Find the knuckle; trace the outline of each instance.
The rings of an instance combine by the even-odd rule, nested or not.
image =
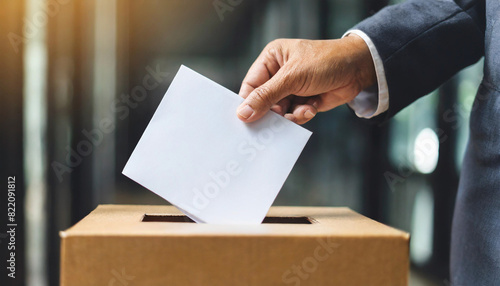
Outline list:
[[[281,44],[286,40],[284,39],[278,38],[280,39],[275,39],[268,43],[267,45],[268,47],[272,47],[281,46]]]
[[[304,51],[308,50],[312,47],[312,43],[311,40],[301,39],[295,39],[294,44],[297,50]]]
[[[285,39],[275,39],[267,44],[265,48],[265,49],[269,55],[275,55],[282,51],[282,49]]]
[[[299,45],[306,45],[308,42],[308,40],[302,39],[296,39],[296,44]]]
[[[268,86],[262,86],[254,90],[254,94],[253,99],[258,105],[260,107],[269,107],[273,105],[271,91]]]

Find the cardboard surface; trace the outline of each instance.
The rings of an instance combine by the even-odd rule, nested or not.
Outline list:
[[[76,225],[61,233],[61,285],[280,285],[407,285],[409,266],[409,234],[381,224],[356,213],[347,208],[305,207],[272,207],[268,214],[268,223],[257,225],[213,225],[188,222],[163,222],[167,220],[181,221],[188,220],[173,206],[101,205]],[[147,213],[148,219],[164,221],[142,221]]]

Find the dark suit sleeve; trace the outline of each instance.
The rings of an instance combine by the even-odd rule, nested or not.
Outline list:
[[[484,53],[485,13],[485,0],[474,1],[468,0],[457,1],[445,0],[413,0],[396,5],[386,7],[378,13],[358,24],[354,29],[359,29],[370,37],[382,59],[389,91],[389,110],[373,119],[383,122],[417,99],[431,92],[461,69],[478,61]]]

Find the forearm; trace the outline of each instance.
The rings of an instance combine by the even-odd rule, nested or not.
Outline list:
[[[484,1],[423,1],[410,1],[386,8],[372,17],[365,20],[355,27],[368,35],[373,42],[382,60],[388,87],[388,92],[390,99],[388,110],[380,119],[385,120],[415,100],[433,90],[461,69],[475,62],[483,55],[484,29]]]

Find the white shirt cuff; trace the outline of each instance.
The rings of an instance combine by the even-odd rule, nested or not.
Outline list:
[[[377,79],[377,84],[360,92],[353,100],[348,103],[349,107],[352,108],[358,117],[368,119],[376,116],[388,110],[389,106],[389,95],[383,63],[377,50],[371,39],[365,33],[360,30],[349,30],[341,37],[344,37],[352,33],[357,35],[363,39],[367,45],[371,54],[374,63]],[[377,86],[378,88],[378,97],[377,94]]]

